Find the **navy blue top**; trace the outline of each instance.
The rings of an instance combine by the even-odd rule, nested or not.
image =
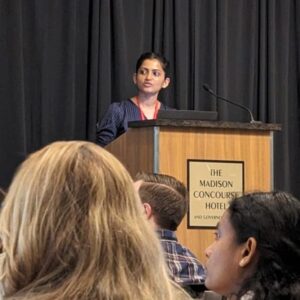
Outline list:
[[[134,102],[129,99],[123,101],[110,104],[101,122],[97,123],[97,135],[96,139],[97,143],[101,146],[105,146],[111,142],[122,134],[126,132],[128,128],[128,122],[133,121],[141,120],[140,111],[138,107]],[[165,110],[170,109],[161,102],[160,110]]]

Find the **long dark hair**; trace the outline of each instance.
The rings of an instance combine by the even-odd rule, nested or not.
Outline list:
[[[236,233],[238,243],[244,243],[249,237],[253,237],[257,240],[258,257],[259,255],[256,271],[254,275],[244,283],[238,295],[238,298],[250,290],[254,295],[254,300],[258,300],[266,299],[270,300],[283,299],[300,299],[300,269],[299,265],[300,259],[300,201],[291,195],[285,192],[270,192],[268,193],[255,193],[246,195],[232,200],[229,207],[229,215],[230,221]]]

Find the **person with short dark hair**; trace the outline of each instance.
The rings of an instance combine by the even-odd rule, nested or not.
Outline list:
[[[229,207],[223,215],[217,227],[215,242],[206,249],[207,261],[206,265],[207,271],[205,285],[210,289],[231,299],[272,300],[281,300],[285,299],[294,300],[300,300],[300,201],[288,193],[284,192],[259,192],[245,195],[231,200]]]
[[[204,283],[205,277],[204,267],[191,251],[179,243],[176,236],[176,231],[187,211],[188,206],[187,191],[183,183],[171,176],[162,174],[140,173],[136,177],[136,186],[143,205],[147,218],[157,232],[161,241],[162,246],[165,252],[166,261],[170,271],[170,275],[173,280],[181,286],[194,297],[200,297],[205,289]]]
[[[137,95],[135,96],[120,102],[115,102],[110,105],[103,118],[97,125],[97,129],[96,142],[101,146],[105,146],[127,131],[128,127],[128,122],[133,121],[141,120],[156,119],[159,110],[165,110],[169,109],[168,107],[158,100],[158,95],[161,89],[167,88],[170,82],[169,71],[169,63],[165,57],[160,54],[152,52],[146,52],[141,55],[137,61],[136,66],[136,70],[133,76],[133,81],[137,88]]]

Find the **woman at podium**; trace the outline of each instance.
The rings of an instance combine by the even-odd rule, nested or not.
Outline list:
[[[159,54],[151,52],[146,52],[141,55],[137,61],[136,66],[136,71],[133,75],[133,81],[137,88],[137,95],[120,102],[116,102],[111,104],[105,114],[101,122],[97,123],[97,132],[96,141],[101,146],[105,146],[122,134],[127,131],[129,121],[156,119],[159,110],[166,110],[169,108],[158,100],[158,95],[161,89],[167,88],[170,82],[168,74],[169,63],[166,58]]]

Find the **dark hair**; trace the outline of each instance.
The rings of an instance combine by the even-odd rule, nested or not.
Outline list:
[[[6,193],[0,186],[0,212],[4,204],[4,200],[6,195]]]
[[[2,209],[5,197],[6,194],[4,190],[0,187],[0,212]],[[3,251],[2,246],[2,242],[0,239],[0,253],[4,252]]]
[[[239,297],[249,291],[254,293],[254,299],[266,299],[270,300],[283,299],[299,299],[300,291],[300,270],[299,266],[300,258],[300,201],[287,192],[262,192],[260,193],[253,193],[236,198],[231,201],[228,209],[230,221],[236,234],[238,244],[245,242],[249,237],[253,237],[257,240],[258,259],[256,271],[252,277],[245,281],[237,297]]]
[[[181,222],[187,211],[188,204],[187,197],[187,190],[183,183],[171,176],[163,174],[141,173],[136,174],[136,180],[141,180],[143,181],[139,189],[139,193],[142,203],[148,203],[151,207],[156,223],[160,228],[175,231]]]
[[[161,66],[165,73],[165,77],[168,77],[169,75],[169,63],[167,59],[163,56],[160,54],[153,52],[148,52],[141,54],[136,63],[136,74],[144,61],[144,60],[149,59],[155,59],[159,61],[161,65]]]

